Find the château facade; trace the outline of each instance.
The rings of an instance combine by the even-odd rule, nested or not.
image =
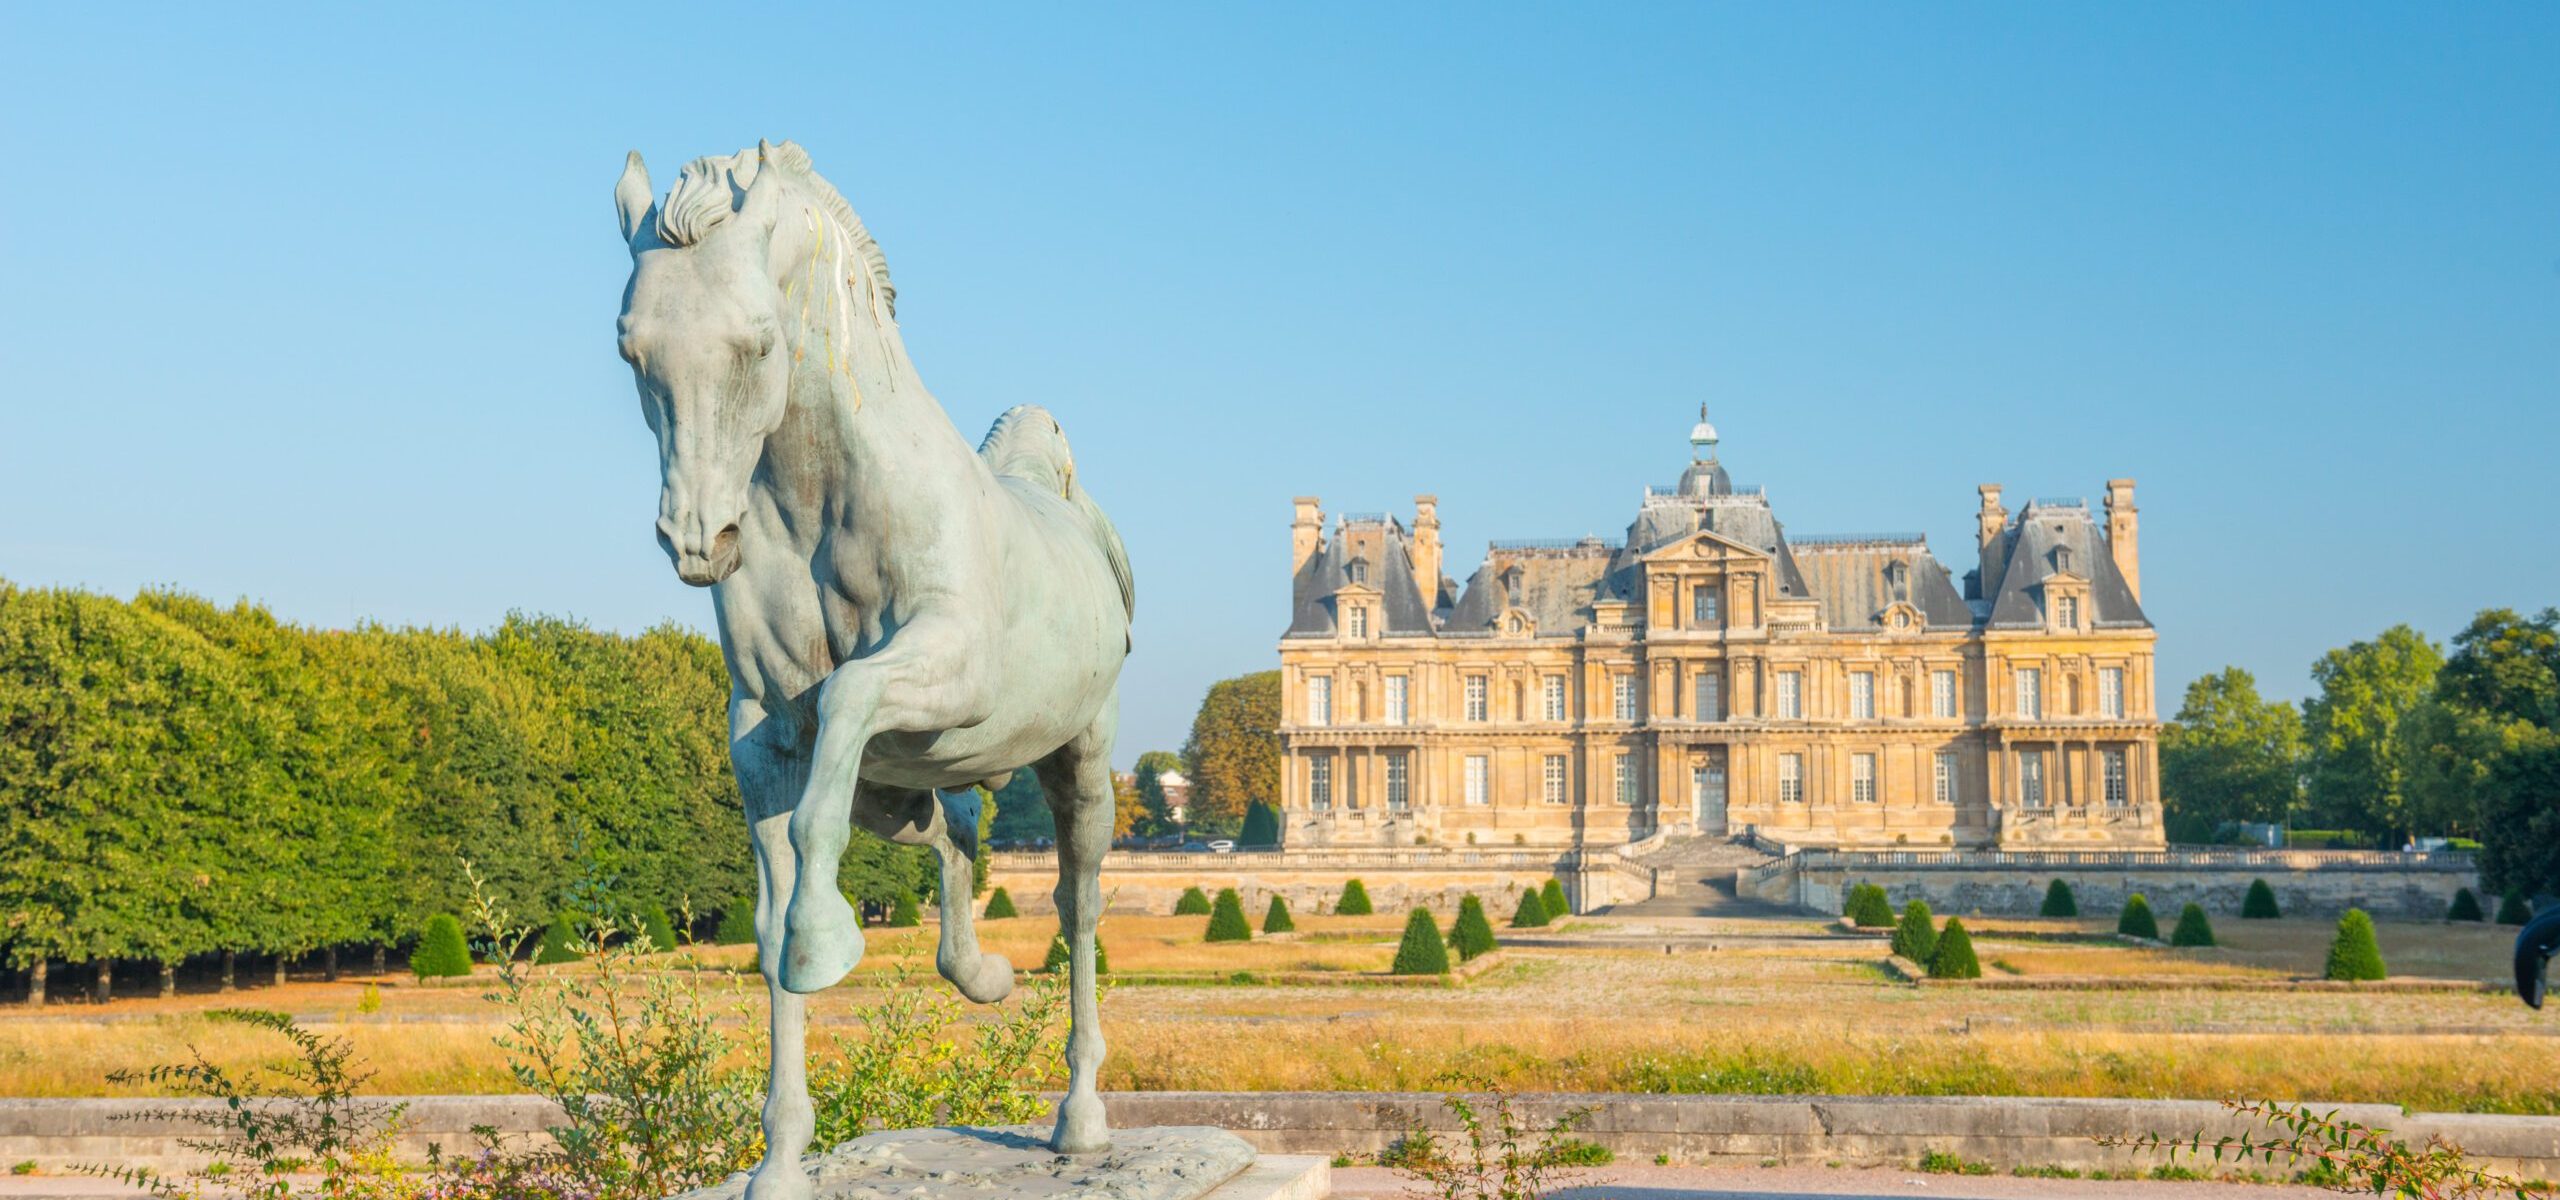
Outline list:
[[[1648,489],[1624,540],[1496,542],[1463,586],[1445,576],[1436,498],[1418,495],[1411,527],[1386,514],[1340,515],[1329,534],[1317,498],[1297,498],[1292,528],[1293,609],[1281,653],[1284,835],[1289,845],[1610,845],[1665,834],[1757,832],[1785,843],[1858,847],[2157,848],[2163,844],[2156,750],[2155,631],[2142,610],[2133,480],[2109,480],[2100,513],[2081,500],[2035,500],[2008,511],[1997,484],[1979,487],[1976,563],[1958,580],[1917,535],[1788,535],[1761,489],[1733,486],[1703,410],[1678,484]]]

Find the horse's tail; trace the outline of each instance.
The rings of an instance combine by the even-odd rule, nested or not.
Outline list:
[[[1111,522],[1086,491],[1076,484],[1073,459],[1064,432],[1052,414],[1037,405],[1018,405],[1001,414],[980,444],[978,454],[995,474],[1024,479],[1074,505],[1084,516],[1115,577],[1126,615],[1134,616],[1134,584],[1124,545]]]

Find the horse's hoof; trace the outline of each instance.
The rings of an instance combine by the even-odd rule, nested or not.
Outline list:
[[[942,972],[969,1001],[979,1004],[991,1004],[1006,999],[1014,985],[1014,969],[1007,958],[992,951],[977,954],[963,967],[943,967]]]
[[[1053,1151],[1062,1154],[1077,1155],[1101,1153],[1110,1149],[1109,1131],[1102,1104],[1096,1095],[1071,1095],[1060,1102],[1050,1145]]]
[[[795,1162],[783,1162],[768,1158],[759,1165],[744,1187],[743,1200],[813,1200],[814,1187],[807,1171]]]
[[[823,990],[841,981],[859,961],[864,947],[855,912],[847,902],[830,890],[794,900],[786,920],[781,977],[783,988],[803,995]]]

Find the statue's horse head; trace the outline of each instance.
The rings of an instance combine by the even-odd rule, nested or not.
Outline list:
[[[684,582],[705,587],[727,578],[739,565],[740,529],[767,438],[784,422],[800,334],[807,331],[813,291],[824,292],[817,315],[831,323],[825,358],[850,360],[854,311],[867,305],[872,329],[886,321],[884,310],[894,299],[878,249],[839,196],[810,170],[806,154],[790,142],[690,162],[662,202],[656,202],[641,156],[631,153],[615,193],[621,228],[635,262],[618,324],[620,354],[631,364],[645,418],[657,440],[663,476],[656,535]],[[809,266],[807,292],[784,288]]]

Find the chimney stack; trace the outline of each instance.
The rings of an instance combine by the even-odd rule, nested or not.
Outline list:
[[[1292,526],[1292,553],[1291,574],[1294,579],[1321,546],[1322,519],[1319,498],[1311,496],[1301,496],[1294,499],[1295,513]]]
[[[1435,495],[1424,494],[1415,496],[1416,516],[1414,530],[1412,557],[1415,577],[1424,610],[1427,614],[1436,607],[1442,571],[1442,547]]]
[[[1994,482],[1978,485],[1980,504],[1978,512],[1978,547],[1981,592],[1986,596],[1995,595],[2006,569],[2005,530],[2009,513],[2001,504],[2002,487]]]
[[[2141,593],[2138,548],[2138,511],[2134,503],[2135,480],[2128,478],[2108,480],[2104,506],[2111,557],[2136,601],[2140,601]]]

